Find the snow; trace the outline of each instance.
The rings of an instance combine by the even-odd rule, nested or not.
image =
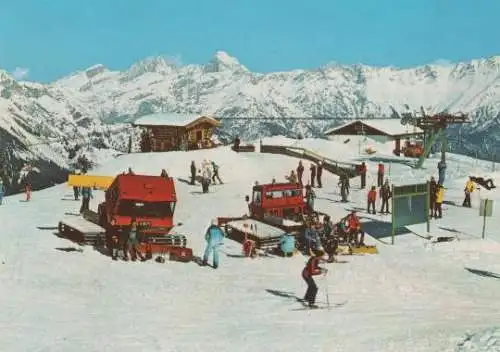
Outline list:
[[[340,126],[325,131],[325,135],[333,134],[337,131],[344,127],[348,126],[357,122],[360,122],[365,125],[385,133],[390,136],[406,135],[411,134],[419,134],[424,132],[421,128],[414,126],[406,125],[402,125],[399,119],[385,119],[379,118],[381,119],[357,120],[348,122]]]
[[[134,121],[134,125],[139,126],[176,126],[183,127],[190,124],[199,119],[203,117],[199,115],[179,114],[173,113],[159,113],[155,114],[152,114],[141,117]],[[212,118],[208,118],[212,120]]]
[[[490,175],[499,181],[500,172],[492,170],[492,164],[449,153],[445,195],[444,218],[432,221],[430,234],[434,236],[457,236],[454,242],[433,244],[418,235],[426,235],[425,224],[410,226],[411,233],[396,235],[395,245],[389,244],[386,226],[379,222],[380,240],[368,237],[378,248],[380,254],[346,257],[347,264],[328,264],[328,276],[318,279],[318,302],[325,302],[327,292],[331,304],[347,301],[346,306],[329,310],[295,312],[298,305],[294,299],[272,295],[266,290],[276,290],[301,297],[306,288],[300,274],[307,258],[300,255],[289,258],[235,258],[242,246],[226,238],[222,248],[220,267],[216,270],[191,263],[115,262],[88,246],[81,252],[69,250],[73,244],[35,226],[56,226],[66,212],[77,212],[80,203],[60,200],[72,196],[72,189],[65,184],[33,193],[32,202],[21,202],[23,195],[8,196],[0,207],[0,222],[2,226],[0,311],[0,343],[4,351],[198,351],[207,349],[217,351],[381,351],[385,352],[418,351],[480,351],[497,350],[499,325],[500,297],[496,275],[500,275],[500,208],[495,203],[493,217],[487,219],[485,239],[481,239],[482,218],[478,216],[479,197],[500,201],[499,190],[474,192],[471,209],[454,206],[462,201],[464,184],[469,174]],[[202,189],[176,181],[178,201],[174,220],[183,224],[175,230],[187,235],[188,243],[196,255],[203,255],[204,234],[212,219],[218,216],[241,216],[248,211],[244,198],[256,180],[268,183],[275,177],[278,183],[297,165],[298,159],[278,155],[232,152],[229,147],[198,151],[120,155],[92,173],[113,176],[132,167],[135,172],[156,175],[164,168],[176,179],[188,179],[190,161],[214,160],[219,166],[224,184],[211,187],[209,194],[194,194]],[[324,188],[316,190],[315,206],[336,220],[345,215],[352,206],[365,208],[366,190],[359,190],[359,179],[351,180],[350,203],[340,204],[336,177],[324,171]],[[360,153],[352,144],[335,141],[306,139],[299,142],[301,146],[347,162],[365,160],[368,166],[368,187],[375,181],[377,161]],[[429,158],[423,170],[415,170],[396,160],[385,169],[392,182],[421,182],[437,172],[437,158]],[[295,145],[297,141],[279,137],[264,139],[265,143]],[[390,221],[390,216],[363,214],[362,221]],[[97,191],[90,203],[93,210],[103,198],[103,192]],[[374,143],[378,157],[390,157],[382,152],[386,145]]]

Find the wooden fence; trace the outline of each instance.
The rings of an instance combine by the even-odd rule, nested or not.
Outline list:
[[[308,160],[318,164],[319,161],[323,162],[323,169],[328,171],[336,175],[346,174],[350,179],[359,175],[357,170],[358,164],[346,162],[340,162],[318,154],[310,150],[304,148],[275,145],[260,145],[260,152],[263,153],[279,154]]]

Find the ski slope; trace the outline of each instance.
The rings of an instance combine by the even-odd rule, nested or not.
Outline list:
[[[307,258],[299,255],[291,258],[235,258],[241,251],[241,245],[226,239],[219,269],[215,270],[192,263],[116,262],[89,247],[84,247],[82,252],[70,250],[77,245],[55,236],[51,230],[39,230],[36,226],[56,226],[65,213],[78,211],[80,203],[71,200],[72,190],[64,184],[33,193],[32,202],[23,202],[23,195],[8,197],[0,207],[1,238],[0,255],[0,343],[3,351],[183,351],[399,351],[500,351],[500,260],[499,207],[495,204],[493,217],[487,220],[486,239],[481,239],[482,220],[478,215],[479,194],[473,194],[473,209],[444,204],[443,218],[431,223],[432,236],[456,236],[460,240],[434,245],[420,236],[427,235],[425,225],[410,226],[414,233],[397,235],[395,245],[391,246],[389,234],[379,240],[369,237],[366,242],[376,244],[380,253],[375,255],[341,257],[349,262],[328,264],[329,275],[318,279],[318,302],[326,302],[326,292],[331,304],[347,301],[344,306],[330,310],[294,311],[299,305],[294,299],[270,294],[267,290],[283,291],[283,295],[304,295],[305,285],[300,274]],[[217,162],[225,184],[211,187],[209,194],[201,194],[201,187],[176,181],[178,202],[174,221],[183,223],[175,230],[189,235],[188,240],[196,255],[203,254],[205,230],[214,216],[238,216],[248,211],[244,199],[255,181],[263,183],[281,179],[296,167],[298,160],[284,156],[253,153],[235,153],[226,147],[202,151],[122,155],[94,170],[94,174],[115,175],[131,166],[136,173],[159,175],[163,167],[175,178],[188,179],[191,159],[199,165],[205,159]],[[500,179],[491,164],[449,154],[445,200],[461,204],[464,184],[469,174]],[[316,207],[338,219],[354,207],[365,208],[366,190],[359,190],[359,178],[351,180],[350,204],[340,203],[336,176],[324,172],[324,189],[317,189]],[[298,141],[273,136],[262,143],[298,145],[339,160],[364,160],[369,157],[358,153],[358,142],[354,137],[347,145],[340,141],[304,140]],[[386,169],[392,182],[399,184],[423,181],[436,172],[437,159],[428,159],[423,170],[413,170],[390,155],[391,145],[371,143],[377,151],[376,156],[395,160]],[[376,162],[368,161],[368,187],[375,181]],[[389,216],[361,214],[363,221],[390,221]],[[104,196],[97,191],[90,206],[95,209]],[[500,196],[497,189],[486,195],[498,203]]]

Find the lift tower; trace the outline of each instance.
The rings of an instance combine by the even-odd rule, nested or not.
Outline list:
[[[409,113],[402,114],[401,123],[406,125],[409,124],[421,128],[424,132],[424,153],[419,158],[414,168],[421,168],[423,165],[426,158],[428,158],[430,152],[433,145],[436,141],[440,140],[441,144],[441,159],[444,163],[446,159],[446,153],[448,142],[446,131],[447,127],[452,124],[461,124],[470,123],[468,115],[460,113],[458,114],[451,114],[443,112],[433,115],[427,115],[421,106],[421,116],[418,117],[414,116],[409,117]]]

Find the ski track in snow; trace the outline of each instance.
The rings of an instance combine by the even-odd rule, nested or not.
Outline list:
[[[4,351],[253,351],[258,347],[273,351],[453,351],[466,334],[498,326],[500,306],[499,279],[471,274],[466,268],[500,273],[499,212],[495,206],[494,216],[487,221],[486,240],[480,240],[482,220],[478,215],[478,193],[473,196],[473,210],[446,204],[443,219],[432,223],[431,236],[451,236],[456,235],[439,227],[457,229],[460,241],[433,245],[414,234],[397,235],[395,247],[368,237],[367,242],[377,244],[380,254],[348,257],[348,263],[342,265],[328,264],[330,270],[327,278],[318,278],[318,302],[325,303],[327,285],[331,304],[348,301],[342,308],[295,312],[289,310],[302,306],[293,299],[273,296],[266,289],[285,291],[302,297],[306,286],[299,274],[307,258],[300,256],[289,258],[232,258],[221,252],[221,266],[216,270],[191,263],[134,263],[114,262],[89,247],[84,247],[83,253],[59,251],[55,248],[79,247],[55,236],[52,230],[38,230],[35,226],[55,226],[64,213],[78,211],[79,204],[59,200],[72,192],[65,184],[34,193],[32,202],[19,202],[23,195],[8,197],[0,208],[2,235],[0,278],[2,285],[0,292],[0,342]],[[175,178],[187,178],[190,159],[199,163],[206,158],[221,164],[221,178],[228,183],[214,188],[206,195],[191,194],[200,189],[177,181],[178,204],[174,220],[183,224],[174,230],[189,235],[188,243],[197,255],[202,255],[204,247],[204,232],[212,217],[240,215],[248,211],[244,199],[255,180],[263,183],[273,178],[282,179],[298,163],[297,159],[276,155],[235,153],[226,148],[205,151],[123,155],[92,173],[114,175],[132,166],[136,173],[158,174],[163,166]],[[324,189],[317,190],[316,207],[329,213],[336,219],[344,215],[350,206],[365,208],[366,191],[359,190],[359,179],[351,179],[351,204],[337,203],[337,177],[324,172]],[[463,185],[472,168],[481,176],[492,175],[489,162],[475,168],[470,158],[449,155],[445,199],[461,204]],[[396,182],[420,181],[419,177],[435,174],[437,159],[426,160],[426,170],[411,170],[402,164],[391,163],[391,177]],[[303,140],[302,145],[334,158],[344,151],[349,159],[357,157],[357,149],[333,141]],[[227,238],[221,251],[231,254],[240,254],[241,246]],[[368,186],[374,181],[376,163],[368,162],[369,172]],[[389,155],[392,146],[372,143],[380,153]],[[390,219],[384,216],[363,214],[362,221]],[[409,227],[418,234],[426,235],[424,224]],[[104,195],[97,191],[90,207],[95,208]],[[292,143],[281,138],[270,138],[263,143]],[[498,191],[490,191],[491,199],[499,201]],[[472,348],[474,337],[463,347]],[[389,237],[381,240],[391,243]]]

